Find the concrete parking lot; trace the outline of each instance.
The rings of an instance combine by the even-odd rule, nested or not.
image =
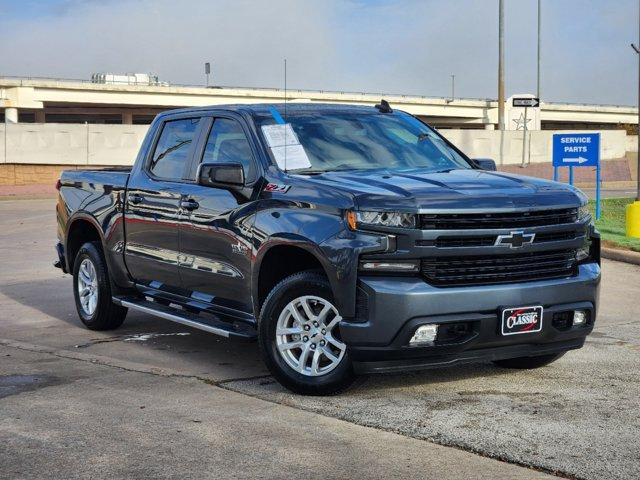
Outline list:
[[[131,313],[122,328],[113,332],[92,332],[82,328],[74,309],[70,277],[51,267],[55,234],[54,200],[0,200],[0,477],[5,478],[186,478],[282,478],[300,476],[311,478],[552,478],[640,478],[640,351],[638,301],[640,290],[640,267],[605,260],[600,315],[594,332],[582,350],[570,353],[553,365],[535,371],[513,372],[482,364],[401,375],[367,377],[341,396],[308,399],[286,392],[267,375],[254,344],[233,342],[142,314]]]

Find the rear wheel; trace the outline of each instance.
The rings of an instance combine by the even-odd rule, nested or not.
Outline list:
[[[86,242],[79,250],[75,258],[73,278],[75,303],[80,319],[86,327],[92,330],[109,330],[118,328],[123,322],[127,313],[127,309],[113,303],[112,299],[111,290],[106,263],[103,256],[100,242]]]
[[[355,377],[346,344],[342,342],[339,331],[339,323],[342,318],[335,307],[332,292],[327,279],[323,275],[313,272],[303,272],[293,275],[280,282],[271,292],[265,301],[260,315],[259,334],[259,342],[264,361],[275,378],[285,387],[297,393],[315,395],[323,395],[337,393],[351,384]]]
[[[545,366],[557,360],[565,354],[566,352],[545,355],[530,357],[523,357],[501,360],[497,360],[493,362],[496,365],[504,368],[517,369],[533,369]]]

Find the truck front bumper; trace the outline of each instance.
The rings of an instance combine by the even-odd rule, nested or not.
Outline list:
[[[430,286],[419,278],[399,277],[360,277],[358,284],[358,318],[342,321],[340,325],[341,338],[349,345],[355,370],[360,373],[403,371],[460,363],[542,355],[561,352],[581,347],[595,322],[599,295],[600,267],[596,262],[579,266],[578,275],[570,278],[502,285],[456,288],[441,288]],[[501,309],[533,305],[543,305],[542,328],[539,332],[505,336],[501,334]],[[418,327],[425,324],[438,324],[441,331],[449,331],[448,335],[427,346],[413,346],[408,343]],[[571,326],[561,320],[576,309],[588,311],[588,320],[585,325]]]

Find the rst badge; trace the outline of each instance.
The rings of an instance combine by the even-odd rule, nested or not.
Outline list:
[[[502,316],[501,329],[502,335],[508,335],[540,332],[542,328],[543,306],[530,306],[528,307],[507,308],[502,311]]]

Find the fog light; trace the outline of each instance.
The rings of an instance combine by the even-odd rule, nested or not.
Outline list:
[[[418,327],[415,332],[409,343],[409,344],[413,345],[418,344],[433,344],[436,338],[438,330],[438,325],[423,325]]]
[[[587,324],[588,312],[583,310],[576,310],[574,311],[573,320],[573,325],[576,326],[581,326]]]

